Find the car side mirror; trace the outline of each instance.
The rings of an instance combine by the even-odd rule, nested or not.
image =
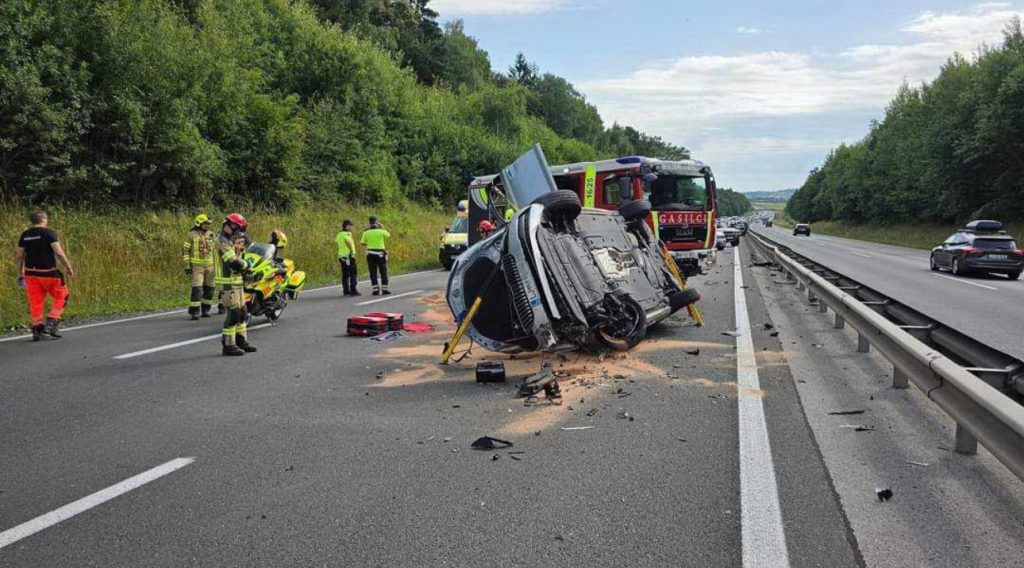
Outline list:
[[[450,228],[446,226],[443,229],[444,233],[446,233],[450,232]]]

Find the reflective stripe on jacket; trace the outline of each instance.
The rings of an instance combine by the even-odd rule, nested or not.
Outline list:
[[[239,286],[243,285],[243,278],[242,271],[246,266],[234,249],[236,241],[240,240],[244,242],[244,238],[229,237],[221,233],[217,239],[218,260],[215,264],[215,284],[222,285],[226,285]]]

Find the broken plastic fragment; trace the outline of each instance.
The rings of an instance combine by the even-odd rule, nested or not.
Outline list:
[[[892,490],[888,488],[876,488],[875,492],[877,499],[881,502],[885,502],[891,499],[894,495]]]
[[[483,436],[474,441],[471,445],[472,449],[485,450],[490,450],[510,447],[514,444],[508,441],[502,440],[488,436]]]

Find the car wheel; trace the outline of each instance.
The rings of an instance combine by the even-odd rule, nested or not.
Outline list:
[[[951,266],[951,270],[954,275],[962,275],[963,271],[960,266],[959,259],[953,258]]]
[[[1022,274],[1022,271],[1016,271],[1014,272],[1008,272],[1007,275],[1008,276],[1010,280],[1016,280],[1020,278]]]
[[[650,204],[642,200],[634,200],[624,205],[618,209],[618,213],[627,221],[633,221],[639,219],[645,218],[650,214],[651,210]]]
[[[536,204],[542,205],[550,218],[560,218],[569,221],[574,221],[581,211],[582,207],[578,196],[575,192],[568,190],[556,190],[556,191],[544,194],[532,202]]]
[[[939,271],[939,268],[936,262],[935,255],[933,254],[931,255],[930,256],[930,267],[931,271]]]
[[[629,295],[619,297],[621,309],[621,320],[612,325],[607,325],[598,331],[596,335],[599,341],[611,350],[618,351],[628,351],[641,342],[646,335],[646,314],[641,305]]]

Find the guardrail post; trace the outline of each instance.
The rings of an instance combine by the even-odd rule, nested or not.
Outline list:
[[[827,303],[823,302],[819,297],[818,312],[821,313],[827,313],[828,309]]]
[[[898,389],[905,389],[909,387],[909,380],[908,376],[904,373],[897,367],[893,366],[893,382],[892,387]]]
[[[801,291],[802,291],[805,289],[805,285],[804,284],[801,280],[797,279],[797,289]]]
[[[955,440],[955,452],[966,455],[975,455],[977,451],[978,442],[976,438],[965,429],[959,422],[956,427]]]
[[[857,352],[864,353],[868,353],[870,350],[870,344],[866,337],[861,333],[858,332],[858,341]]]
[[[845,320],[842,315],[837,312],[835,314],[834,329],[845,329]]]

